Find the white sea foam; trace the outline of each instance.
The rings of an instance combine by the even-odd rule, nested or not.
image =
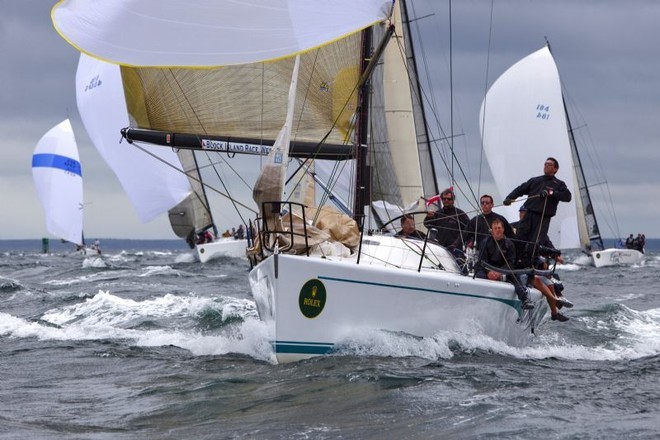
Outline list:
[[[143,273],[138,276],[142,277],[158,276],[164,274],[181,276],[181,273],[170,266],[148,266],[143,269]]]
[[[17,280],[0,276],[0,288],[3,289],[8,289],[15,290],[22,289],[23,285]]]
[[[105,255],[107,260],[113,263],[119,264],[135,262],[139,259],[136,255],[127,253],[123,250],[121,253],[112,255]]]
[[[173,252],[169,251],[150,251],[150,254],[156,256],[171,256]],[[141,252],[140,254],[142,254]],[[137,253],[136,254],[137,256]]]
[[[580,254],[573,260],[573,265],[586,266],[593,266],[593,264],[592,257],[588,255],[584,254]],[[561,267],[571,265],[569,264],[565,264],[567,265],[561,265],[563,266]]]
[[[103,268],[107,267],[106,263],[104,261],[101,257],[87,257],[83,260],[82,264],[82,268]]]
[[[83,283],[91,283],[106,280],[111,280],[133,273],[129,270],[117,270],[109,272],[97,272],[68,279],[56,279],[42,282],[46,285],[59,286],[65,286]]]
[[[188,252],[186,253],[182,253],[176,256],[175,261],[175,263],[192,263],[197,261],[197,256],[192,252]]]
[[[557,270],[568,271],[579,271],[584,269],[584,265],[577,263],[564,263],[566,264],[557,265]]]
[[[645,256],[643,260],[641,261],[640,266],[655,267],[660,267],[660,257],[659,255],[655,255],[651,257]]]
[[[183,296],[167,295],[142,301],[137,301],[113,295],[108,292],[99,291],[97,295],[80,303],[48,311],[40,318],[51,325],[32,322],[6,314],[0,313],[0,335],[21,338],[37,338],[47,340],[94,340],[98,339],[129,340],[139,346],[163,346],[172,345],[188,350],[195,355],[220,355],[230,353],[238,353],[274,363],[274,355],[265,324],[258,319],[254,303],[250,300],[227,297],[213,298],[201,298],[194,295]],[[194,318],[209,309],[219,310],[222,321],[238,316],[244,320],[229,328],[220,330],[216,334],[205,333],[190,324]],[[180,325],[171,325],[166,329],[140,329],[130,328],[137,322],[164,320],[170,323],[179,319]]]
[[[571,318],[578,321],[580,326],[590,330],[595,334],[616,335],[616,339],[605,339],[601,342],[590,342],[587,346],[569,343],[556,332],[543,331],[536,342],[528,347],[517,349],[498,348],[497,351],[517,357],[539,359],[550,357],[569,360],[586,360],[601,361],[630,360],[660,354],[660,309],[644,311],[636,311],[620,305],[621,309],[613,316],[609,314],[606,318],[598,317],[589,317]]]
[[[361,331],[359,337],[352,337],[341,342],[337,347],[339,354],[400,357],[411,356],[430,359],[450,359],[458,346],[461,352],[486,351],[523,359],[541,359],[554,358],[572,360],[612,361],[635,359],[660,354],[660,308],[641,312],[632,310],[622,306],[622,310],[614,318],[604,322],[594,318],[572,318],[580,321],[580,325],[590,327],[597,334],[618,334],[617,340],[607,340],[600,345],[595,345],[591,342],[586,346],[570,343],[559,333],[548,327],[539,330],[540,335],[527,347],[513,347],[484,335],[474,333],[440,332],[431,338],[418,338],[406,334],[369,330]]]
[[[231,353],[245,354],[257,359],[275,363],[275,356],[270,342],[266,325],[261,321],[254,319],[248,319],[241,323],[232,334],[214,335],[204,335],[198,332],[179,332],[175,333],[157,332],[144,332],[137,341],[138,345],[145,346],[151,346],[174,345],[188,350],[195,355],[221,355]]]
[[[99,293],[83,302],[62,308],[49,311],[42,316],[43,320],[59,325],[65,325],[75,323],[92,326],[107,326],[121,328],[130,325],[138,319],[157,319],[177,317],[186,317],[197,313],[214,304],[212,299],[193,296],[178,296],[170,294],[155,298],[142,301],[137,301],[113,295],[108,292],[99,291]]]
[[[69,305],[47,311],[41,318],[46,324],[29,321],[0,312],[0,334],[4,336],[62,340],[126,339],[139,346],[159,346],[172,345],[188,350],[195,355],[219,355],[229,353],[239,353],[270,362],[275,362],[266,324],[259,321],[254,301],[224,296],[200,297],[193,294],[182,296],[169,294],[140,301],[120,297],[100,290],[95,296],[77,304]],[[406,334],[372,330],[358,332],[359,336],[341,341],[336,348],[339,354],[354,355],[405,357],[410,356],[428,359],[450,359],[458,348],[459,352],[486,351],[523,359],[556,359],[605,361],[628,360],[660,354],[660,309],[637,311],[618,304],[616,309],[605,314],[575,317],[567,324],[549,323],[538,331],[538,335],[529,347],[517,348],[485,336],[454,332],[440,332],[432,337],[420,338]],[[241,318],[233,324],[209,331],[201,331],[197,325],[199,318],[210,310],[219,313],[222,322]],[[571,325],[594,338],[582,345],[563,335],[572,330],[561,326]],[[165,321],[162,329],[140,328],[139,323]]]
[[[453,355],[449,347],[449,339],[442,336],[435,338],[419,338],[407,334],[365,329],[363,331],[357,332],[360,336],[348,338],[338,344],[335,348],[339,354],[347,354],[359,356],[382,356],[401,357],[414,356],[428,359],[449,358]]]

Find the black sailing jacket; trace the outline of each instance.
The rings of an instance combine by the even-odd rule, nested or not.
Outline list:
[[[570,202],[572,197],[570,192],[565,183],[554,176],[542,175],[537,177],[531,178],[513,190],[506,198],[512,200],[524,195],[531,196],[525,202],[523,206],[530,211],[546,217],[553,217],[556,213],[557,208],[559,201]],[[539,196],[543,190],[547,190],[549,194],[547,200]]]

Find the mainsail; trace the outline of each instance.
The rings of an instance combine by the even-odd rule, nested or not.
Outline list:
[[[32,160],[32,173],[37,194],[45,212],[47,230],[52,234],[64,240],[79,245],[83,245],[83,192],[82,173],[77,146],[70,121],[66,119],[47,132],[38,142]]]
[[[202,70],[182,68],[164,69],[121,67],[129,112],[133,116],[137,127],[176,134],[180,133],[195,134],[198,149],[216,150],[214,137],[254,145],[273,145],[286,117],[287,95],[294,59],[285,59],[280,61]],[[293,117],[292,143],[307,143],[315,146],[325,137],[325,144],[344,146],[346,142],[356,104],[355,86],[359,73],[359,34],[301,56],[298,95]]]
[[[424,116],[415,60],[411,55],[413,42],[410,32],[404,3],[398,1],[391,18],[395,31],[385,49],[382,60],[375,69],[372,81],[373,94],[371,108],[373,124],[370,165],[374,171],[372,193],[373,200],[380,200],[403,207],[408,207],[425,195],[430,196],[438,193],[431,155],[428,132]],[[374,37],[377,41],[384,37],[384,27],[374,27]],[[400,86],[407,83],[410,89]]]

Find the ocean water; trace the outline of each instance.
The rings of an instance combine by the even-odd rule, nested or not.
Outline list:
[[[42,255],[40,240],[0,241],[0,438],[7,439],[476,439],[504,438],[599,439],[647,439],[660,438],[660,253],[651,241],[642,265],[599,269],[574,264],[579,255],[567,255],[568,264],[559,270],[574,308],[566,311],[569,322],[544,324],[529,348],[513,348],[487,338],[441,332],[431,339],[375,332],[352,341],[330,356],[278,366],[249,292],[247,262],[228,258],[200,265],[181,241],[101,240],[104,253],[99,259],[71,255],[69,245],[51,242],[51,253]]]

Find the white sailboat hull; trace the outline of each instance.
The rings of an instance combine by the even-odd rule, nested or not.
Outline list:
[[[594,265],[598,268],[603,267],[621,265],[628,265],[637,264],[642,261],[644,255],[642,252],[632,249],[624,249],[611,248],[600,251],[591,252]]]
[[[101,252],[96,248],[87,246],[74,252],[74,255],[78,256],[87,257],[100,256]]]
[[[278,363],[290,362],[329,353],[344,341],[363,335],[365,331],[381,330],[405,333],[420,337],[431,337],[441,331],[446,331],[485,335],[514,346],[521,346],[529,343],[534,328],[538,326],[548,310],[546,302],[538,291],[531,289],[531,295],[536,307],[529,313],[521,314],[520,304],[510,283],[477,279],[432,268],[427,264],[418,273],[419,255],[413,268],[409,243],[423,245],[422,241],[406,240],[384,236],[367,238],[363,243],[363,254],[359,265],[356,257],[340,259],[288,255],[284,254],[275,255],[258,264],[250,273],[250,284],[260,317],[268,325]],[[403,268],[382,263],[391,256],[398,260]],[[445,249],[430,245],[427,251],[433,252]],[[379,244],[369,246],[366,241]]]
[[[247,239],[236,239],[229,237],[227,238],[219,238],[210,243],[200,244],[196,245],[197,254],[200,262],[204,263],[213,259],[222,257],[239,258],[246,258]]]

